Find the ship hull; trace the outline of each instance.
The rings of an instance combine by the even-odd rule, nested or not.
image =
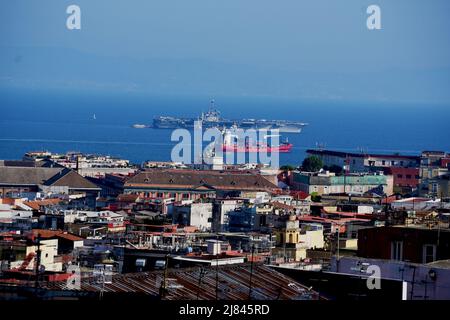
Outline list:
[[[309,124],[306,123],[289,120],[248,119],[226,119],[220,117],[220,112],[213,108],[212,108],[206,113],[202,113],[200,117],[196,118],[182,118],[170,116],[160,116],[153,119],[152,128],[159,129],[176,129],[180,128],[189,129],[193,129],[200,122],[202,128],[226,128],[234,126],[246,130],[251,129],[259,131],[259,130],[276,131],[290,133],[301,133],[304,127]],[[214,105],[214,101],[211,100],[212,106]]]
[[[278,130],[279,132],[292,133],[301,133],[303,129],[308,124],[304,123],[293,123],[285,124],[281,121],[260,121],[248,122],[241,120],[232,120],[222,119],[219,121],[201,121],[202,127],[205,128],[216,128],[229,127],[234,125],[245,130],[251,129],[258,130]],[[174,118],[161,117],[154,119],[151,127],[157,129],[176,129],[181,128],[190,129],[194,128],[194,124],[197,119],[183,118]]]
[[[222,150],[224,152],[228,152],[249,153],[268,152],[272,152],[287,153],[291,151],[293,145],[291,144],[282,144],[284,145],[276,146],[249,146],[227,145],[223,145]]]

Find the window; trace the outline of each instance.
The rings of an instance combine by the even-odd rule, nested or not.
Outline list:
[[[183,193],[182,196],[183,199],[189,199],[189,194],[187,193]]]
[[[432,191],[433,193],[437,193],[438,191],[438,187],[436,183],[433,183],[432,186]]]
[[[391,161],[391,165],[394,166],[395,166],[395,161]]]
[[[391,259],[393,260],[402,261],[403,259],[403,242],[401,241],[392,241],[391,244]]]
[[[424,246],[423,244],[423,263],[428,263],[432,262],[436,260],[436,245],[429,244],[425,244]]]
[[[382,165],[385,165],[386,162],[384,161],[386,160],[382,160]]]
[[[400,161],[400,165],[403,166],[404,166],[404,161]]]
[[[407,179],[411,179],[413,177],[409,174],[407,174],[406,177]]]
[[[403,175],[401,174],[397,174],[397,178],[402,179],[403,177]]]

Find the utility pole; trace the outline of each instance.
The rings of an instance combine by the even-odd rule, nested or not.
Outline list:
[[[197,300],[199,300],[200,290],[201,290],[202,280],[204,276],[206,273],[205,269],[202,267],[204,266],[200,267],[199,281],[198,285],[197,296]]]
[[[350,160],[349,162],[348,153],[346,156],[344,168],[343,167],[344,171],[344,197],[346,194],[346,177],[349,171],[349,166]]]
[[[252,286],[253,269],[254,259],[254,254],[255,246],[253,243],[252,247],[251,260],[250,272],[249,289],[249,300],[251,300]]]
[[[411,286],[410,299],[411,300],[413,300],[414,294],[415,277],[416,271],[416,266],[412,265],[414,266],[410,266],[413,268],[413,273]]]
[[[165,267],[164,271],[162,284],[160,288],[160,297],[162,300],[165,296],[167,289],[167,279],[168,265],[168,261],[169,253],[167,253],[166,256],[165,263]]]
[[[39,285],[39,278],[40,262],[41,258],[40,241],[41,235],[40,232],[37,236],[36,241],[37,248],[36,252],[36,256],[35,273],[35,288],[37,289]]]
[[[105,266],[103,266],[103,269],[101,271],[101,277],[102,285],[100,293],[100,300],[103,300],[105,287],[106,276],[105,273]]]
[[[336,226],[338,226],[337,231],[337,270],[335,271],[339,272],[340,256],[340,232],[339,225]]]
[[[436,253],[436,260],[439,260],[439,256],[438,252],[440,243],[440,215],[442,211],[443,207],[443,193],[441,189],[440,204],[440,212],[438,212],[437,220],[438,228],[437,238]]]

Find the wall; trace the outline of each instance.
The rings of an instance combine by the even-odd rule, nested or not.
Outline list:
[[[212,226],[212,215],[213,207],[212,203],[191,203],[193,204],[182,206],[174,206],[173,217],[173,223],[178,224],[176,223],[184,224],[188,226],[193,226],[197,227],[200,231],[207,231],[211,230]]]
[[[436,229],[431,230],[423,228],[409,227],[375,227],[377,228],[360,229],[358,232],[358,256],[367,258],[386,259],[391,259],[391,246],[394,241],[399,241],[403,242],[403,250],[402,248],[403,261],[408,261],[418,263],[423,263],[423,245],[437,245],[436,260],[450,259],[450,232],[448,229],[439,231]],[[439,236],[439,246],[437,246],[438,234]]]
[[[315,249],[313,248],[319,249],[324,247],[324,241],[323,230],[308,230],[304,232],[306,233],[300,233],[299,241],[303,243],[302,244],[308,248],[306,249]]]
[[[213,215],[213,231],[220,232],[227,231],[228,227],[228,214],[233,211],[242,205],[235,200],[217,200],[214,204]]]
[[[55,258],[58,254],[58,239],[52,239],[50,240],[41,240],[40,244],[41,256],[40,264],[44,266],[46,271],[62,271],[62,262],[55,262]],[[37,251],[37,246],[28,246],[26,254]],[[34,269],[35,259],[33,259],[30,263],[27,269]]]
[[[416,264],[377,259],[370,259],[355,257],[340,257],[338,265],[335,257],[332,261],[332,271],[341,273],[361,275],[361,267],[363,263],[371,265],[375,265],[379,267],[381,272],[380,275],[382,279],[394,279],[407,282],[407,290],[406,295],[408,300],[430,300],[437,299],[446,300],[450,299],[450,268],[441,268],[436,265],[431,264],[425,265]],[[434,271],[436,275],[435,281],[430,276],[430,270]]]
[[[190,220],[190,226],[194,226],[203,231],[207,231],[211,230],[212,226],[212,203],[197,203],[191,205]]]

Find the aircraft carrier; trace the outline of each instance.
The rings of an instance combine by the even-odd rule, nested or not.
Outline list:
[[[278,129],[279,132],[292,133],[301,133],[304,127],[308,125],[307,123],[285,120],[250,119],[227,119],[221,118],[220,113],[214,106],[214,101],[211,101],[211,105],[207,113],[202,113],[200,117],[196,118],[183,118],[167,116],[160,116],[153,119],[152,125],[142,125],[136,124],[132,127],[139,128],[145,128],[147,127],[161,129],[175,129],[180,128],[193,129],[195,121],[201,121],[203,128],[210,128],[214,127],[221,128],[228,128],[232,126],[236,126],[243,129],[270,130]]]

